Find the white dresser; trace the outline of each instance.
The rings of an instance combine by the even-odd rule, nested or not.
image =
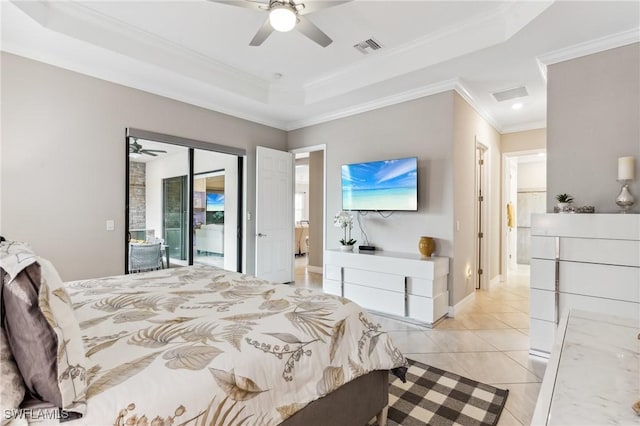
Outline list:
[[[640,214],[533,214],[532,218],[530,304],[530,352],[536,355],[549,356],[559,320],[569,309],[581,309],[640,320]]]
[[[379,251],[369,252],[344,252],[337,250],[326,250],[324,256],[324,267],[323,288],[325,292],[347,298],[370,310],[408,318],[425,323],[432,324],[447,314],[449,302],[447,280],[449,269],[449,257],[432,257],[423,259],[417,254],[400,253]]]

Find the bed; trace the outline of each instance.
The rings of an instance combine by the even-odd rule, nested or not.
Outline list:
[[[345,299],[309,289],[273,284],[254,277],[207,266],[194,266],[129,275],[62,283],[49,262],[36,256],[23,272],[40,268],[39,306],[56,337],[55,354],[58,363],[55,374],[62,396],[55,405],[62,408],[55,419],[32,419],[32,423],[45,424],[66,420],[68,425],[161,425],[165,424],[196,425],[363,425],[376,415],[381,425],[386,419],[388,370],[402,376],[406,361],[380,326],[357,305]],[[19,274],[3,256],[3,296],[20,281]],[[16,339],[16,326],[3,316],[3,329],[9,337]],[[68,308],[76,324],[75,328],[57,319]],[[22,372],[18,354],[15,361]]]

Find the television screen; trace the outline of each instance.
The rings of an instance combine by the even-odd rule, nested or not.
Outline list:
[[[417,211],[417,157],[342,165],[342,210],[394,211]]]
[[[224,194],[220,193],[207,193],[206,202],[206,211],[224,211]]]

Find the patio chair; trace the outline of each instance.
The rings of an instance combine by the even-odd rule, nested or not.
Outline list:
[[[131,243],[129,246],[129,272],[140,272],[160,269],[163,267],[162,258],[162,243],[146,244],[137,244]]]

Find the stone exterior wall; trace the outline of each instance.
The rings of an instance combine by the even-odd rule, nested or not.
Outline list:
[[[129,229],[146,229],[146,164],[144,163],[130,161],[129,166]]]

